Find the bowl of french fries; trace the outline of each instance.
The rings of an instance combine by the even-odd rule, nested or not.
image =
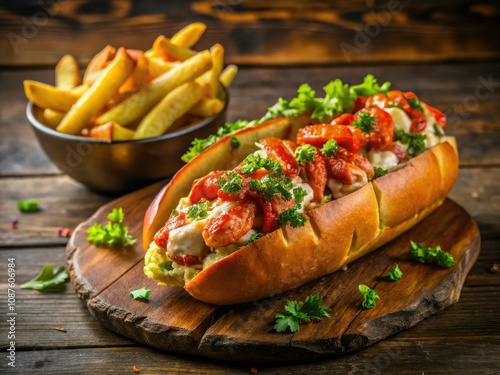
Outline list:
[[[218,127],[224,124],[229,100],[228,88],[238,69],[233,65],[224,66],[224,49],[219,43],[206,50],[198,51],[191,48],[205,31],[206,26],[201,23],[192,23],[169,38],[159,35],[150,49],[145,51],[107,46],[93,57],[82,74],[76,60],[70,55],[64,55],[55,67],[55,85],[28,80],[24,81],[25,93],[28,99],[27,116],[44,151],[57,167],[74,179],[94,190],[111,193],[121,193],[133,190],[174,174],[183,164],[180,158],[186,152],[194,138],[203,138],[215,132]]]

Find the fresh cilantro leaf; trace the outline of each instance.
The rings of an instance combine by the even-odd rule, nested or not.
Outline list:
[[[394,140],[399,141],[402,145],[406,147],[407,153],[412,157],[418,156],[420,154],[425,151],[425,143],[426,135],[417,133],[410,132],[406,132],[403,130],[395,130]]]
[[[364,79],[363,83],[356,85],[351,86],[350,90],[356,97],[361,96],[367,97],[374,95],[378,93],[386,93],[389,91],[391,84],[390,82],[386,82],[382,84],[382,86],[379,85],[376,78],[372,74],[368,74]]]
[[[239,141],[236,137],[232,137],[230,142],[232,150],[233,149],[238,149],[240,146],[241,145]]]
[[[360,284],[358,288],[364,299],[362,303],[362,307],[366,309],[370,309],[376,307],[376,300],[380,298],[376,292],[367,286],[363,284]]]
[[[111,213],[107,215],[108,220],[110,220],[105,226],[95,223],[87,229],[87,241],[97,246],[108,246],[112,247],[118,245],[125,247],[135,244],[136,240],[128,231],[128,227],[123,224],[124,216],[122,208],[114,208]]]
[[[221,190],[229,194],[234,193],[232,194],[237,194],[241,191],[243,184],[243,178],[239,174],[234,171],[225,172],[225,176],[218,177],[217,185]]]
[[[301,187],[295,187],[292,189],[292,193],[295,201],[297,205],[299,205],[303,202],[304,198],[308,194],[306,190]]]
[[[314,146],[307,144],[298,147],[295,151],[295,159],[296,159],[298,163],[303,164],[307,162],[312,162],[314,159],[316,155],[316,149]]]
[[[321,153],[328,157],[332,157],[338,150],[338,144],[336,140],[330,139],[324,145],[320,151],[321,151]]]
[[[210,201],[205,201],[207,202],[199,202],[189,207],[187,211],[187,218],[192,219],[196,219],[203,218],[207,216],[208,216],[208,210],[210,206]]]
[[[283,173],[283,168],[277,160],[262,157],[259,153],[255,154],[251,153],[243,161],[240,168],[241,172],[245,174],[251,174],[262,168],[266,169],[272,174],[277,177],[281,177]]]
[[[255,179],[249,179],[249,185],[251,190],[261,192],[266,200],[271,201],[276,194],[281,194],[281,198],[286,201],[290,200],[292,197],[290,190],[293,186],[291,179],[286,177],[281,179],[276,178],[269,175],[265,175],[260,181]]]
[[[361,111],[363,112],[359,112],[359,116],[357,120],[351,124],[355,127],[361,129],[364,134],[370,134],[374,129],[375,121],[375,117],[372,113]]]
[[[375,166],[374,167],[374,175],[372,179],[372,180],[385,175],[388,173],[388,170],[381,167]]]
[[[433,125],[433,130],[434,130],[433,134],[438,137],[442,137],[443,136],[443,132],[441,128],[435,123]]]
[[[23,213],[28,213],[35,212],[39,211],[39,203],[37,199],[33,199],[29,200],[22,200],[18,201],[18,210]]]
[[[304,302],[291,301],[289,300],[285,306],[285,312],[281,312],[275,315],[276,321],[274,328],[277,332],[285,332],[288,328],[291,332],[295,332],[299,330],[300,326],[299,326],[302,321],[311,321],[311,319],[315,319],[319,320],[326,317],[330,317],[331,309],[321,304],[323,299],[317,295],[311,295],[313,296],[308,296]]]
[[[441,267],[446,268],[452,267],[456,263],[453,257],[450,253],[443,251],[439,245],[435,247],[425,247],[424,243],[416,243],[411,241],[409,252],[415,260],[421,263],[433,263]]]
[[[158,264],[158,267],[163,271],[169,271],[173,270],[172,261],[166,261],[168,262],[163,262]]]
[[[256,234],[252,234],[251,238],[242,245],[242,247],[246,246],[247,245],[264,236],[264,234],[262,233],[254,233]]]
[[[383,277],[387,278],[392,281],[396,281],[400,279],[403,274],[398,265],[399,264],[394,264],[390,271],[386,274]]]
[[[187,163],[204,150],[215,143],[219,138],[215,135],[210,135],[209,137],[202,139],[196,138],[192,141],[191,146],[186,153],[182,155],[181,160]]]
[[[420,102],[417,98],[409,98],[403,95],[403,96],[407,101],[412,108],[423,112],[423,108]]]
[[[295,206],[283,211],[277,221],[278,225],[284,226],[288,223],[294,228],[304,226],[304,224],[307,219],[307,217],[298,211],[298,206]]]
[[[140,288],[142,289],[138,289],[130,292],[130,297],[131,297],[136,300],[149,301],[149,297],[151,293],[151,290],[144,287]]]
[[[21,288],[26,289],[44,290],[51,291],[61,291],[64,285],[69,279],[69,275],[63,266],[58,266],[54,272],[52,265],[46,263],[43,267],[41,272],[33,279],[22,285],[21,284]]]

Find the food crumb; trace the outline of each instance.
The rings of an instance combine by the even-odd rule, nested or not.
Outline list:
[[[64,328],[60,327],[55,327],[52,329],[62,332],[66,332],[68,331]]]
[[[475,191],[471,193],[472,198],[477,198],[479,197],[479,193],[476,191]]]
[[[11,218],[12,229],[15,230],[18,228],[18,223],[19,223],[17,219],[18,218]]]
[[[500,269],[500,265],[498,263],[494,263],[490,268],[489,271],[492,273],[498,273]]]
[[[342,268],[342,271],[347,271],[348,270],[348,266],[346,265],[345,264]]]
[[[133,371],[136,373],[139,373],[140,371],[138,367],[134,365],[133,367]]]
[[[253,367],[250,369],[250,371],[252,374],[256,374],[258,372],[257,368]]]

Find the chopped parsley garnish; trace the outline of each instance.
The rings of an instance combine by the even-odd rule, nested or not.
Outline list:
[[[210,207],[210,203],[211,202],[208,201],[204,202],[199,202],[189,207],[188,206],[187,214],[187,218],[192,219],[196,219],[203,218],[207,216],[208,216],[208,210]]]
[[[39,211],[39,204],[38,200],[34,199],[30,199],[32,200],[22,200],[18,201],[18,210],[23,213],[28,213],[35,212]]]
[[[372,180],[385,175],[388,173],[388,170],[381,167],[375,166],[374,167],[374,175],[372,179]]]
[[[308,194],[306,190],[301,187],[296,187],[292,189],[292,193],[295,201],[297,205],[299,205],[303,202],[304,198]]]
[[[240,169],[243,174],[251,174],[262,168],[266,169],[268,171],[272,174],[277,177],[281,177],[283,174],[283,169],[279,162],[275,160],[268,158],[262,157],[259,153],[255,154],[251,153],[243,161]]]
[[[144,287],[143,288],[135,290],[130,292],[130,297],[131,297],[136,300],[149,301],[149,297],[151,293],[151,290]]]
[[[286,177],[281,179],[267,175],[265,175],[261,180],[249,179],[249,185],[251,190],[261,192],[264,198],[269,201],[273,200],[274,196],[277,194],[281,194],[281,198],[286,201],[290,200],[293,197],[290,191],[293,187],[291,179]]]
[[[307,219],[307,217],[298,211],[299,206],[294,206],[284,211],[280,214],[280,216],[277,220],[278,225],[284,226],[288,223],[294,228],[300,227],[304,226],[304,224]]]
[[[288,329],[292,332],[297,332],[302,321],[310,322],[312,318],[319,320],[326,317],[330,317],[331,309],[321,304],[322,300],[320,296],[316,294],[317,295],[308,296],[304,302],[291,301],[289,300],[285,306],[285,311],[275,315],[276,321],[274,328],[277,332],[284,332]]]
[[[434,135],[438,137],[442,137],[443,136],[443,132],[441,128],[435,123],[433,125]]]
[[[169,271],[173,270],[172,261],[167,261],[165,262],[159,263],[158,266],[162,271]]]
[[[202,139],[196,138],[192,141],[191,146],[187,152],[183,156],[182,154],[181,160],[187,163],[204,150],[215,143],[219,138],[215,135],[211,135],[206,138]]]
[[[264,234],[262,233],[254,233],[256,234],[252,234],[249,240],[248,240],[241,246],[243,247],[247,245],[264,236]]]
[[[394,140],[399,141],[402,145],[406,146],[406,150],[408,154],[412,157],[418,156],[420,154],[425,151],[425,143],[426,135],[417,133],[410,132],[406,132],[403,130],[395,130]]]
[[[243,182],[243,178],[239,174],[234,171],[225,172],[225,176],[218,177],[217,185],[220,189],[226,193],[231,194],[237,194],[241,191]]]
[[[403,95],[403,96],[407,101],[412,108],[423,112],[423,108],[420,102],[417,98],[409,98]]]
[[[413,258],[417,261],[421,263],[432,263],[444,268],[452,267],[455,263],[453,256],[447,252],[443,251],[439,245],[435,247],[425,247],[424,243],[416,243],[411,240],[411,245],[409,251]]]
[[[398,265],[399,264],[394,264],[390,271],[386,274],[382,276],[392,281],[396,281],[400,279],[403,274]]]
[[[351,124],[355,127],[361,129],[364,134],[369,134],[374,130],[375,120],[375,116],[372,114],[368,112],[359,112],[359,116],[357,120]]]
[[[367,286],[361,283],[358,287],[360,292],[362,295],[364,299],[362,303],[362,307],[366,309],[370,309],[376,307],[376,300],[380,298],[376,292]]]
[[[232,137],[230,142],[232,150],[233,149],[238,149],[240,146],[241,145],[239,141],[236,137]]]
[[[58,266],[54,272],[52,265],[46,263],[43,267],[41,272],[33,279],[24,284],[21,285],[21,288],[26,289],[30,289],[52,291],[60,291],[64,288],[64,284],[69,280],[69,275],[64,266]]]
[[[124,216],[122,208],[114,208],[111,213],[107,217],[109,221],[105,227],[98,223],[95,223],[87,229],[87,241],[97,246],[101,246],[105,245],[110,247],[118,245],[126,247],[135,244],[136,240],[128,231],[128,227],[123,224]]]
[[[338,150],[338,144],[336,140],[330,139],[324,145],[320,151],[321,151],[321,153],[328,157],[332,157]]]
[[[241,129],[251,126],[252,126],[258,123],[258,121],[238,120],[233,123],[226,123],[220,127],[219,127],[217,131],[217,135],[218,137],[222,137],[229,134]]]
[[[316,155],[316,149],[314,146],[307,144],[300,146],[295,150],[295,159],[296,159],[298,163],[303,164],[307,162],[312,162],[314,159]]]

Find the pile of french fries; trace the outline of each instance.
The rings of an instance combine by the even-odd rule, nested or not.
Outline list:
[[[82,78],[76,60],[70,55],[63,56],[55,68],[55,86],[29,80],[23,81],[26,97],[43,110],[43,124],[63,133],[113,141],[139,139],[158,136],[199,122],[220,112],[225,106],[225,91],[222,86],[228,88],[237,72],[235,64],[224,67],[224,49],[219,43],[206,50],[198,52],[190,48],[199,40],[206,28],[205,24],[197,22],[183,28],[170,38],[159,36],[150,50],[144,51],[107,46],[92,58]]]

